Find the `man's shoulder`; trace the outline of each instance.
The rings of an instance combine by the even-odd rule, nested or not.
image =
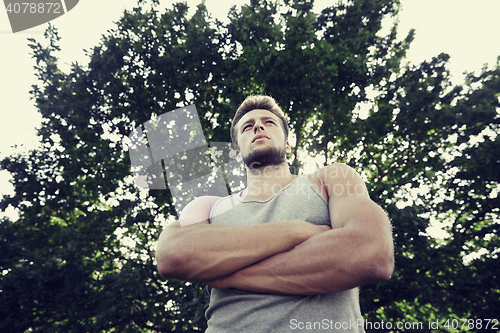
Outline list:
[[[184,207],[179,217],[179,223],[181,227],[202,222],[204,223],[208,223],[210,212],[213,206],[220,197],[214,196],[201,196],[195,198]]]
[[[325,190],[329,198],[347,197],[364,199],[369,198],[368,192],[364,181],[359,173],[353,168],[343,163],[335,163],[321,168],[314,173],[317,180]]]
[[[199,196],[201,197],[197,197],[187,204],[182,213],[186,215],[201,211],[208,212],[212,209],[213,205],[222,197],[216,196]]]
[[[209,206],[213,206],[218,200],[222,198],[223,197],[217,196],[199,196],[201,197],[197,197],[189,203],[189,205],[200,206],[205,206],[203,207]]]
[[[344,163],[334,163],[329,165],[321,167],[316,171],[310,175],[310,179],[316,179],[322,182],[336,180],[340,180],[348,178],[357,177],[359,176],[355,169],[351,167]]]

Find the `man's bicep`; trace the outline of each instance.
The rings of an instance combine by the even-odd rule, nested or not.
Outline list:
[[[369,196],[364,182],[358,173],[352,168],[344,164],[335,164],[324,168],[321,172],[323,184],[328,195],[328,203],[331,223],[333,228],[343,227],[352,220],[352,217],[362,210],[373,208],[373,202]]]
[[[190,202],[183,210],[180,215],[179,219],[168,225],[161,233],[157,242],[156,257],[159,272],[164,276],[174,276],[182,265],[183,261],[178,259],[179,251],[185,249],[187,244],[191,244],[190,239],[195,233],[191,232],[197,228],[192,229],[183,227],[197,224],[201,227],[208,224],[209,215],[212,206],[218,198],[216,197],[199,197]]]
[[[364,183],[359,175],[356,174],[343,180],[346,191],[341,195],[334,195],[329,197],[329,208],[332,228],[343,227],[348,234],[352,236],[351,242],[359,249],[363,244],[368,248],[374,249],[373,258],[373,262],[380,257],[381,266],[385,266],[384,262],[391,262],[393,255],[393,248],[392,229],[389,218],[385,211],[370,198],[364,185]]]
[[[387,215],[380,206],[379,206],[368,197],[344,197],[342,198],[338,198],[334,203],[330,205],[330,213],[332,225],[336,225],[338,227],[343,227],[352,226],[363,229],[366,228],[373,230],[373,223],[384,225],[388,225],[389,221]]]
[[[211,208],[218,199],[218,197],[203,196],[196,198],[186,205],[182,211],[179,218],[175,221],[169,224],[161,233],[159,241],[159,246],[161,243],[165,243],[165,239],[177,238],[181,227],[197,224],[209,224],[209,219]]]

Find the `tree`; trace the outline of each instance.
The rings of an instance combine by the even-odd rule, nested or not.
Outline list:
[[[498,200],[497,196],[498,174],[486,170],[497,170],[499,161],[495,156],[494,147],[498,147],[499,102],[498,98],[500,73],[498,63],[493,71],[485,69],[479,77],[469,74],[465,87],[451,87],[445,66],[449,56],[443,54],[418,66],[406,67],[397,79],[387,83],[383,93],[378,97],[369,118],[359,124],[363,139],[358,143],[360,158],[352,156],[351,161],[362,166],[373,165],[371,191],[392,216],[397,247],[396,254],[397,269],[392,282],[386,284],[390,291],[385,290],[383,298],[379,297],[385,285],[373,286],[364,289],[366,297],[374,296],[370,302],[384,308],[384,321],[410,321],[427,323],[439,319],[443,330],[447,320],[467,318],[481,319],[496,316],[493,307],[500,291],[498,281]],[[431,238],[427,231],[431,220],[442,222],[448,235],[443,239]],[[477,259],[470,259],[473,254],[480,254]],[[398,203],[406,207],[399,209]]]
[[[89,65],[74,64],[69,73],[63,73],[57,66],[58,32],[52,26],[46,31],[47,46],[30,39],[39,84],[33,86],[32,95],[45,121],[40,130],[41,149],[4,159],[0,165],[14,176],[15,195],[1,200],[0,208],[16,207],[21,214],[17,221],[3,219],[0,224],[2,331],[91,332],[197,332],[205,329],[204,313],[208,300],[203,284],[161,279],[154,264],[154,245],[163,225],[176,216],[175,203],[168,190],[141,190],[135,186],[124,141],[135,128],[161,114],[194,103],[208,142],[229,142],[230,118],[246,94],[266,93],[277,99],[289,118],[297,144],[290,162],[296,172],[302,167],[301,150],[323,158],[325,164],[340,160],[360,170],[367,181],[372,198],[388,211],[394,226],[397,271],[389,282],[361,287],[361,306],[368,322],[425,322],[436,320],[471,318],[494,318],[499,293],[498,260],[498,157],[494,156],[498,143],[500,65],[477,76],[470,74],[463,87],[451,87],[446,67],[448,57],[444,54],[417,66],[400,66],[413,37],[412,30],[404,41],[396,41],[397,24],[387,36],[380,36],[382,18],[397,15],[399,2],[370,0],[339,2],[318,14],[312,12],[312,2],[297,0],[280,4],[265,0],[252,0],[250,4],[230,11],[228,25],[212,20],[202,4],[191,18],[187,16],[187,5],[179,3],[161,13],[155,0],[149,10],[141,0],[133,11],[125,12],[114,30],[103,36],[101,43],[89,52]],[[445,223],[449,236],[443,240],[432,238],[426,231],[432,220]],[[362,101],[373,104],[368,118],[362,120],[354,110]],[[374,101],[367,100],[367,89],[379,92]],[[177,161],[179,169],[191,167],[191,163]],[[471,253],[478,253],[477,259],[468,259]]]

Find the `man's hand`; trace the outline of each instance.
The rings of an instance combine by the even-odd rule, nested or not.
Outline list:
[[[316,225],[308,222],[302,221],[300,222],[302,222],[308,223],[304,226],[309,230],[307,239],[308,239],[326,231],[328,231],[332,229],[331,226],[327,225]]]
[[[229,289],[230,287],[229,282],[229,276],[224,277],[217,279],[209,281],[203,281],[206,285],[213,288],[224,289]]]
[[[245,285],[240,285],[243,281],[244,278],[252,277],[252,270],[254,270],[258,267],[259,263],[256,263],[240,270],[234,272],[230,274],[223,277],[212,280],[207,281],[203,281],[205,284],[213,288],[224,289],[236,288],[239,289],[245,289]],[[330,226],[324,225],[318,225],[310,224],[312,233],[311,237],[332,229]],[[286,252],[282,252],[281,254],[286,254]],[[268,258],[269,260],[275,256]],[[276,256],[280,254],[276,254]]]

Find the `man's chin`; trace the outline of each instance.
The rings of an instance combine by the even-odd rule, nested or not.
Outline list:
[[[256,149],[251,152],[248,156],[244,157],[243,161],[248,168],[253,169],[259,169],[268,166],[275,166],[280,165],[286,161],[286,155],[284,151],[275,147],[263,147],[265,148]]]

